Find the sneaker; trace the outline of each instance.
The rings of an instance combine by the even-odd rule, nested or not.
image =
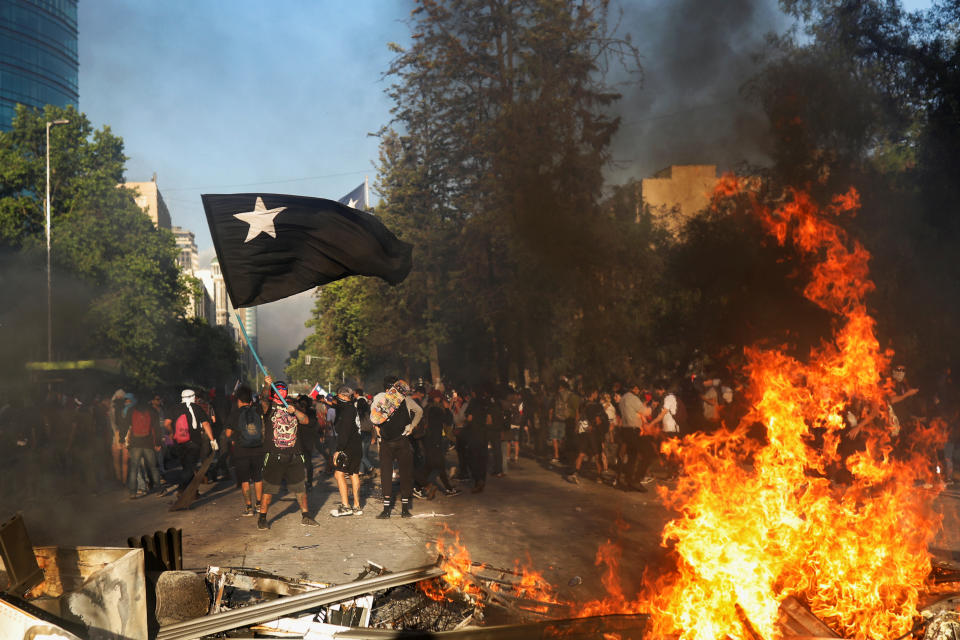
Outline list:
[[[336,509],[331,510],[330,514],[334,517],[351,516],[354,512],[348,505],[340,504]]]
[[[550,460],[550,464],[555,465],[559,464],[560,462],[558,458],[553,458]]]
[[[413,490],[413,494],[416,498],[421,499],[427,499],[427,494],[422,491],[422,490],[418,488],[414,488]]]
[[[377,519],[387,519],[390,517],[391,513],[391,509],[389,506],[385,506],[381,513],[377,515]]]
[[[579,479],[576,473],[571,473],[573,474],[568,475],[566,479],[570,482],[574,484],[580,484]]]
[[[651,476],[645,476],[645,477],[641,479],[641,483],[644,484],[648,484],[654,482],[655,479]]]
[[[241,515],[245,517],[252,517],[254,514],[253,506],[249,504],[247,505],[246,505]]]
[[[319,524],[315,519],[304,513],[301,519],[301,525],[306,526],[318,526]]]
[[[401,517],[404,518],[413,518],[412,514],[408,505],[403,505],[402,508]]]
[[[258,518],[257,525],[258,529],[264,530],[270,528],[267,521],[266,514],[261,513]]]
[[[354,515],[362,515],[363,511],[362,507],[358,504],[352,508],[352,511]]]
[[[460,495],[464,492],[463,491],[459,489],[454,488],[449,490],[444,491],[444,495],[448,497],[451,497]]]

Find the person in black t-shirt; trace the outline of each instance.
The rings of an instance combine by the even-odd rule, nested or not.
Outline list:
[[[215,451],[219,448],[212,431],[210,418],[204,409],[195,403],[195,391],[186,388],[181,394],[181,402],[165,420],[165,428],[173,437],[175,454],[180,461],[182,469],[179,483],[177,489],[181,493],[193,478],[196,466],[204,452],[210,449]]]
[[[259,529],[268,529],[267,512],[272,496],[279,492],[281,483],[286,483],[287,490],[295,493],[301,512],[301,525],[317,526],[318,522],[309,516],[305,483],[305,462],[299,437],[299,428],[308,422],[308,416],[294,405],[283,403],[287,396],[287,385],[280,381],[274,385],[279,393],[273,391],[272,387],[273,379],[267,375],[261,397],[269,398],[270,402],[264,417],[265,462],[262,473],[264,490],[257,525]]]
[[[422,409],[411,399],[406,397],[410,390],[405,381],[389,375],[384,381],[384,391],[374,397],[371,407],[376,408],[385,406],[392,389],[404,397],[386,419],[375,427],[377,434],[380,438],[380,463],[381,485],[383,496],[383,510],[376,518],[381,519],[389,518],[393,507],[391,496],[393,491],[392,476],[394,461],[397,465],[401,496],[401,517],[408,518],[413,517],[410,510],[413,485],[413,450],[408,437],[417,426],[422,416]]]
[[[236,394],[236,410],[232,412],[226,426],[226,435],[232,443],[232,460],[237,481],[241,483],[241,488],[244,504],[243,516],[253,516],[262,501],[263,495],[262,473],[264,453],[263,439],[264,435],[263,419],[253,401],[251,389],[244,384],[238,388]],[[257,418],[259,418],[260,442],[255,445],[256,437],[242,435],[240,430],[247,425],[239,424],[240,420],[250,419],[255,426]],[[250,494],[251,483],[254,490],[254,497]],[[252,503],[255,496],[256,504]]]
[[[603,465],[602,460],[603,443],[609,428],[609,420],[600,400],[598,389],[594,388],[589,391],[585,403],[580,412],[580,418],[577,423],[575,441],[577,452],[573,472],[568,478],[571,482],[578,483],[579,479],[578,475],[582,464],[585,459],[591,456],[595,457],[597,469],[597,481],[602,482]]]
[[[336,416],[334,426],[337,438],[333,457],[335,476],[341,498],[341,504],[330,513],[335,517],[350,515],[359,515],[363,514],[360,498],[360,480],[359,473],[362,456],[362,436],[360,418],[354,399],[354,391],[345,385],[338,389],[336,399]],[[347,483],[347,476],[350,477],[353,492],[354,506],[350,507]]]

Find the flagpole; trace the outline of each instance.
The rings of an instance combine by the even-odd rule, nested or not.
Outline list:
[[[243,336],[260,369],[263,373],[265,377],[269,376],[257,353],[250,341],[239,313],[235,310],[234,312]],[[288,405],[286,401],[272,381],[271,386],[277,397],[279,397],[284,406],[287,407]]]
[[[369,196],[368,181],[368,176],[365,176],[364,183],[364,211],[368,211],[370,208]]]

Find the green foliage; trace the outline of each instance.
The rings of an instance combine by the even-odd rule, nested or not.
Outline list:
[[[378,216],[415,248],[413,272],[398,288],[358,279],[323,288],[314,311],[313,334],[298,354],[324,355],[329,379],[343,371],[362,377],[380,368],[425,374],[428,366],[453,381],[519,380],[527,368],[546,381],[571,370],[593,380],[679,371],[698,351],[714,353],[762,340],[790,344],[802,353],[828,333],[831,318],[802,298],[800,290],[809,266],[770,242],[745,205],[693,218],[675,238],[657,225],[640,204],[638,183],[627,183],[603,198],[603,172],[618,120],[609,114],[619,95],[604,83],[606,63],[622,63],[639,73],[633,46],[606,30],[608,4],[603,0],[420,0],[411,15],[411,47],[390,46],[397,55],[389,70],[394,121],[381,132]],[[806,189],[822,202],[854,185],[862,193],[863,212],[847,226],[873,253],[874,303],[883,339],[918,367],[960,355],[960,339],[953,328],[960,313],[960,264],[954,256],[960,232],[960,51],[957,3],[935,4],[928,10],[907,14],[896,1],[782,0],[781,6],[799,20],[803,38],[794,31],[771,39],[762,70],[745,88],[770,117],[773,167],[742,169],[763,179],[762,198],[776,202],[786,185]]]
[[[56,358],[69,359],[80,357],[119,358],[126,374],[141,386],[159,384],[165,371],[181,357],[176,339],[187,339],[193,346],[206,345],[216,350],[211,360],[230,371],[231,359],[218,351],[219,343],[183,319],[187,290],[176,263],[177,250],[171,232],[157,229],[135,203],[131,192],[122,188],[124,164],[123,142],[106,127],[94,131],[87,117],[72,108],[47,107],[42,113],[20,106],[11,131],[0,135],[0,243],[20,252],[25,259],[44,245],[45,147],[45,121],[67,119],[70,123],[50,129],[51,217]],[[45,360],[44,340],[30,357]],[[22,313],[36,313],[34,309],[21,308]],[[182,379],[185,372],[177,372],[174,377]]]

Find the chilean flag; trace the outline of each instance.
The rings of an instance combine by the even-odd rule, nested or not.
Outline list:
[[[318,397],[328,395],[326,391],[322,389],[318,382],[308,395],[314,400],[317,400]]]

